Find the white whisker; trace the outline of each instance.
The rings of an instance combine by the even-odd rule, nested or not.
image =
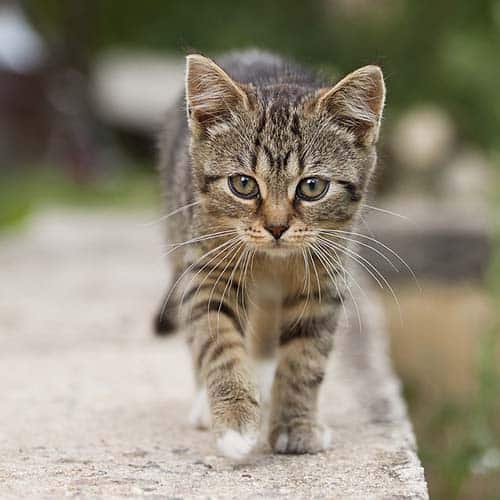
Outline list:
[[[355,243],[371,250],[375,253],[382,257],[396,272],[400,272],[400,269],[396,267],[394,263],[384,254],[380,251],[372,246],[358,240],[344,236],[340,235],[335,235],[335,238],[339,238],[339,239]],[[320,236],[321,239],[325,239],[323,238]],[[330,242],[331,240],[326,239]]]
[[[323,238],[321,238],[324,244],[331,245],[331,247],[340,251],[349,257],[363,267],[383,290],[385,286],[390,292],[394,299],[396,304],[397,304],[401,323],[403,323],[402,318],[401,305],[394,290],[384,275],[371,263],[365,258],[347,247],[343,247],[339,244]]]
[[[148,227],[152,225],[157,224],[183,211],[194,206],[198,205],[202,202],[201,201],[197,201],[195,202],[189,203],[174,210],[165,215],[162,216],[155,220],[142,224],[143,226]]]
[[[336,270],[334,265],[329,259],[327,255],[315,244],[313,244],[312,248],[326,271],[331,281],[335,288],[337,294],[341,302],[342,307],[347,321],[349,321],[344,299],[342,294],[339,289],[335,275]]]
[[[379,212],[385,214],[400,218],[407,221],[412,222],[412,220],[407,216],[385,209],[369,205],[365,203],[364,205],[363,203],[363,207],[365,207],[368,209]]]
[[[399,254],[383,243],[377,239],[368,236],[358,232],[341,230],[332,230],[322,229],[321,231],[325,233],[338,234],[342,234],[356,236],[360,237],[375,243],[379,245],[390,253],[405,267],[412,277],[419,288],[421,293],[422,290],[414,272],[409,265]]]
[[[233,234],[237,234],[235,230],[226,230],[224,231],[219,231],[219,232],[202,235],[180,243],[176,243],[169,245],[174,248],[172,248],[166,252],[163,256],[165,257],[177,250],[178,248],[195,243],[197,243],[226,236]]]
[[[162,319],[165,313],[166,306],[172,295],[177,286],[188,272],[203,259],[215,252],[219,250],[223,246],[231,244],[237,237],[229,240],[214,248],[207,252],[195,262],[194,262],[184,270],[171,287],[164,299],[159,313],[159,318]]]
[[[355,310],[360,330],[362,332],[363,326],[358,304],[350,287],[346,276],[353,280],[357,283],[352,276],[342,264],[341,260],[333,248],[338,267],[340,265],[340,269],[343,274],[342,279],[344,285],[352,300]],[[333,267],[333,263],[329,260],[331,256],[327,253],[326,248],[324,246],[316,244],[315,247],[318,256],[321,255],[326,261],[329,265]],[[331,278],[334,282],[335,287],[338,295],[341,301],[344,312],[345,318],[349,324],[349,317],[345,305],[345,301],[342,294],[339,289],[334,278]]]

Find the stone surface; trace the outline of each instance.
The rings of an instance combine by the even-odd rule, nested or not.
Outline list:
[[[398,384],[387,359],[382,310],[368,291],[369,300],[358,301],[363,329],[358,328],[355,314],[344,320],[322,395],[322,417],[333,429],[334,442],[330,451],[314,456],[273,456],[264,444],[247,464],[235,465],[215,455],[210,434],[188,428],[187,419],[193,388],[187,351],[180,335],[161,340],[150,333],[150,322],[159,299],[166,271],[162,262],[162,246],[159,225],[147,225],[148,215],[116,213],[50,212],[35,218],[25,232],[2,236],[0,248],[0,497],[123,496],[162,495],[169,498],[191,497],[244,498],[427,498],[426,485]]]

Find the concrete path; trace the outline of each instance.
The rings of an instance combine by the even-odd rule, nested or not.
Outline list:
[[[340,333],[322,398],[322,415],[334,431],[333,449],[315,456],[273,456],[264,445],[248,464],[235,466],[215,454],[209,434],[190,429],[186,420],[193,388],[188,356],[180,336],[160,340],[150,333],[150,322],[161,293],[165,271],[159,225],[147,225],[148,215],[101,212],[51,211],[35,218],[25,232],[0,237],[0,497],[123,496],[158,495],[169,498],[193,497],[216,498],[427,498],[426,485],[397,382],[388,363],[380,309],[374,300],[360,305],[365,327],[359,332],[353,317]]]

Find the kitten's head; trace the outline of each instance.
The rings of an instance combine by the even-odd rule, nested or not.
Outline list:
[[[385,94],[382,72],[378,66],[366,66],[348,75],[333,87],[321,88],[298,84],[282,83],[257,87],[237,82],[211,60],[199,55],[190,55],[187,59],[186,97],[190,130],[194,180],[201,199],[201,215],[211,227],[235,229],[248,246],[276,255],[285,255],[313,243],[322,230],[342,229],[350,226],[358,211],[376,161],[375,144],[377,140]]]

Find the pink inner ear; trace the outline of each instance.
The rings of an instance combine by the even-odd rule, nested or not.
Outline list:
[[[319,99],[317,106],[318,110],[325,110],[332,115],[336,122],[352,132],[362,141],[374,141],[377,137],[379,124],[385,98],[385,88],[381,71],[377,66],[367,66],[352,73],[343,79],[331,89],[325,91]]]
[[[217,65],[209,59],[201,56],[188,56],[186,91],[188,110],[191,119],[195,120],[199,125],[205,128],[216,122],[227,120],[232,111],[248,107],[248,97],[240,85],[235,82]]]

